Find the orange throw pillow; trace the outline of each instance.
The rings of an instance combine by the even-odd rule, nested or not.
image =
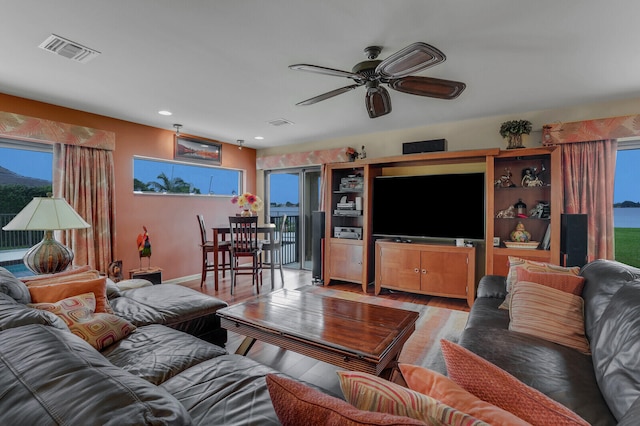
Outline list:
[[[114,313],[108,301],[106,293],[106,277],[99,277],[101,278],[81,281],[72,281],[47,285],[30,286],[28,287],[31,297],[33,303],[54,303],[64,299],[86,293],[93,293],[96,299],[96,313]]]
[[[266,381],[269,393],[277,416],[283,426],[314,426],[337,425],[346,426],[369,425],[417,425],[425,425],[425,423],[415,419],[383,413],[378,413],[357,409],[345,401],[323,393],[304,384],[291,379],[273,374],[266,374]]]
[[[399,367],[403,377],[410,389],[433,398],[449,406],[494,426],[525,426],[531,424],[502,409],[479,398],[467,391],[444,375],[420,366],[399,363]]]
[[[52,274],[45,274],[22,277],[19,279],[28,285],[37,282],[46,282],[53,279],[50,283],[55,282],[59,282],[59,279],[66,277],[69,281],[70,276],[87,272],[93,269],[88,265],[83,266],[75,268],[70,268],[61,272],[56,273]]]
[[[581,295],[584,285],[584,277],[571,274],[555,273],[533,272],[527,269],[522,268],[518,268],[517,273],[517,282],[524,281],[540,284],[579,296]]]
[[[509,373],[474,353],[452,342],[442,339],[441,346],[449,377],[459,385],[479,398],[510,412],[533,425],[576,425],[589,426],[589,423],[568,408],[548,397],[541,392],[525,384]]]

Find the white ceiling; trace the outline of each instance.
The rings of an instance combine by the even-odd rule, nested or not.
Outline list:
[[[0,28],[0,92],[171,130],[175,122],[183,124],[182,132],[227,142],[245,139],[247,147],[261,148],[490,116],[572,106],[578,104],[640,97],[640,33],[637,29],[640,5],[638,0],[446,0],[180,0],[55,0],[5,0],[0,10],[2,21]],[[354,82],[350,79],[290,70],[288,64],[306,63],[350,71],[353,65],[365,59],[362,49],[373,44],[384,47],[379,60],[418,40],[444,51],[447,61],[417,74],[466,82],[468,88],[454,101],[415,96],[390,90],[393,110],[389,115],[370,120],[364,107],[364,86],[311,106],[297,107],[295,103]],[[84,65],[37,48],[52,33],[102,52],[98,57]],[[295,124],[276,127],[267,124],[274,119],[287,119]],[[170,118],[157,114],[162,108],[174,112]],[[265,137],[261,142],[252,139],[258,135]]]

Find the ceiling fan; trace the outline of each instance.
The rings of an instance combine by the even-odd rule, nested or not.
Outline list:
[[[463,82],[410,75],[445,61],[446,57],[443,53],[431,45],[421,42],[416,42],[395,53],[384,60],[376,60],[382,49],[378,46],[367,47],[364,52],[368,60],[356,64],[350,72],[315,65],[303,64],[289,65],[290,69],[348,78],[354,80],[355,84],[336,89],[297,103],[298,106],[311,105],[349,91],[364,85],[367,89],[365,100],[366,108],[370,118],[375,118],[391,113],[391,100],[388,92],[380,83],[385,83],[394,90],[415,95],[445,99],[453,99],[459,96],[466,86]]]

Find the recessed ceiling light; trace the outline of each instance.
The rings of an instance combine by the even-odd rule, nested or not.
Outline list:
[[[258,140],[262,140],[265,138],[261,136],[257,136],[255,137],[254,138],[254,139]]]
[[[171,116],[172,114],[172,112],[165,110],[161,110],[157,112],[161,115],[167,116]]]

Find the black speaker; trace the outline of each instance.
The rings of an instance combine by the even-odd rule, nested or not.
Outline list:
[[[581,267],[587,263],[588,233],[588,214],[561,214],[561,220],[560,261],[562,266],[568,267],[577,266]]]
[[[423,153],[428,152],[446,151],[447,147],[447,143],[446,139],[436,139],[424,141],[412,142],[403,143],[403,154]]]
[[[313,211],[312,214],[311,233],[312,241],[312,277],[314,282],[322,283],[323,279],[322,269],[323,258],[324,258],[323,254],[325,227],[325,212],[321,211]]]

